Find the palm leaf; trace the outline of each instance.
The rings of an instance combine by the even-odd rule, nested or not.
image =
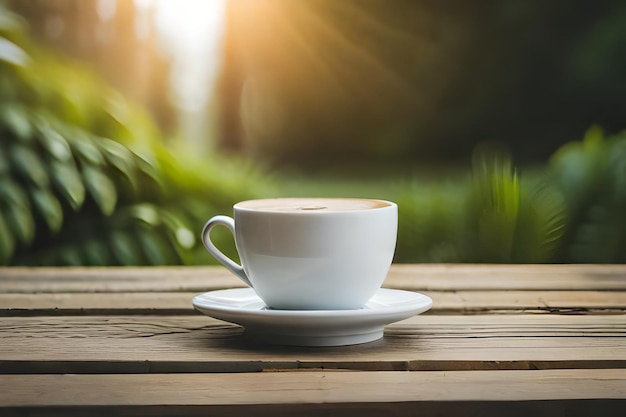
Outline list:
[[[515,240],[512,253],[511,262],[518,263],[540,263],[550,261],[560,245],[565,231],[566,221],[566,208],[563,196],[560,190],[543,181],[529,189],[525,187],[522,188],[521,202],[515,234]]]
[[[140,187],[137,170],[137,163],[138,157],[125,147],[118,143],[106,138],[100,138],[98,142],[107,161],[114,168],[127,180],[134,195],[138,192]]]
[[[163,265],[170,264],[175,262],[172,249],[165,239],[163,238],[161,234],[154,230],[144,228],[140,228],[136,231],[136,235],[140,244],[144,255],[150,265]]]
[[[49,183],[47,172],[45,167],[38,156],[31,148],[21,144],[15,144],[9,149],[9,153],[12,163],[13,169],[17,172],[24,178],[28,180],[33,184],[39,187],[47,187]]]
[[[28,118],[26,109],[21,105],[12,102],[10,105],[4,105],[0,106],[0,123],[18,139],[24,142],[28,142],[32,136],[32,127]]]
[[[68,137],[72,138],[70,145],[78,159],[85,165],[104,165],[105,160],[99,148],[96,146],[85,132],[79,131],[78,130]]]
[[[62,163],[54,161],[50,167],[50,173],[52,177],[53,184],[57,190],[74,211],[78,210],[84,203],[86,191],[81,176],[73,162],[69,163]]]
[[[117,230],[113,230],[109,235],[109,247],[111,248],[112,254],[117,263],[123,265],[141,265],[146,263],[140,247],[133,237],[133,236],[128,233]]]
[[[14,181],[9,177],[3,177],[2,182],[0,188],[0,203],[15,205],[24,210],[30,210],[30,204],[25,189],[21,187]]]
[[[99,238],[94,237],[89,239],[83,243],[82,248],[83,248],[81,256],[84,264],[95,266],[105,266],[114,264],[110,248]]]
[[[593,127],[586,134],[582,141],[569,143],[558,150],[551,160],[551,166],[555,176],[562,185],[569,204],[568,227],[560,257],[565,262],[626,262],[626,194],[626,132],[604,139],[601,129]]]
[[[12,257],[15,247],[15,241],[13,236],[10,231],[8,226],[1,212],[0,213],[0,265],[4,265],[8,264]]]
[[[84,181],[87,189],[100,209],[101,213],[107,216],[111,215],[115,209],[117,198],[117,191],[114,183],[110,180],[108,176],[99,170],[91,166],[85,166],[82,171]]]
[[[4,178],[9,172],[11,167],[6,157],[6,152],[5,152],[0,143],[0,173]]]
[[[4,212],[4,216],[8,224],[13,235],[16,239],[18,241],[25,245],[29,245],[33,240],[35,233],[35,223],[30,211],[24,209],[18,205],[7,205],[3,211]]]
[[[509,262],[512,257],[516,226],[520,207],[520,185],[519,178],[508,159],[504,156],[489,158],[479,156],[475,162],[470,193],[467,203],[467,213],[469,224],[468,244],[466,249],[475,262]]]
[[[72,151],[67,141],[60,133],[55,130],[48,124],[44,122],[40,122],[38,125],[39,134],[37,136],[42,145],[49,153],[52,156],[59,161],[64,162],[69,162],[72,158]]]
[[[59,231],[63,224],[63,211],[61,205],[58,200],[49,189],[30,188],[30,194],[34,206],[48,226],[49,230],[55,233]]]

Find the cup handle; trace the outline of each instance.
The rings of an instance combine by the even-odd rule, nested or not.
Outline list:
[[[229,270],[251,287],[252,286],[242,266],[238,264],[221,252],[210,239],[210,233],[213,227],[220,225],[227,227],[235,237],[235,222],[231,217],[220,215],[212,218],[205,224],[202,233],[201,238],[205,248],[212,256]]]

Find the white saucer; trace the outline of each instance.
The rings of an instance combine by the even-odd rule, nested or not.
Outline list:
[[[195,309],[211,317],[241,325],[245,328],[245,335],[263,343],[303,346],[332,346],[349,345],[369,342],[382,338],[385,325],[419,314],[431,308],[432,300],[423,294],[406,291],[380,288],[363,309],[351,310],[270,310],[251,288],[242,288],[213,291],[195,296],[193,302]]]

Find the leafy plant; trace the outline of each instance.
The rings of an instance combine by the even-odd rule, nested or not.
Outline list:
[[[439,183],[434,185],[425,185],[414,183],[407,187],[404,193],[394,199],[398,203],[399,217],[398,242],[396,247],[395,262],[443,262],[448,263],[461,262],[465,260],[461,251],[461,237],[464,231],[462,202],[464,189],[464,184]]]
[[[218,155],[201,157],[175,143],[165,144],[164,137],[146,112],[82,67],[41,49],[29,41],[20,18],[4,9],[0,1],[0,210],[0,265],[128,265],[195,264],[214,262],[195,238],[207,218],[218,213],[230,213],[232,204],[242,199],[276,195],[277,184],[251,164]],[[425,184],[416,182],[401,187],[380,185],[378,196],[396,201],[399,206],[399,231],[395,262],[626,262],[626,132],[606,138],[600,128],[592,127],[581,141],[565,145],[554,154],[547,169],[533,175],[519,173],[505,153],[478,151],[468,179]],[[344,195],[359,188],[331,180],[332,184],[316,183],[313,192],[298,180],[296,195]],[[237,258],[229,232],[217,230],[215,238],[228,255]],[[377,195],[371,183],[360,192]]]
[[[414,187],[399,198],[400,225],[396,258],[396,262],[475,262],[498,263],[533,263],[550,261],[558,248],[564,232],[565,222],[565,205],[561,192],[544,177],[524,179],[515,171],[509,158],[501,154],[484,154],[479,152],[468,182],[454,185],[438,184],[428,187]]]
[[[525,181],[521,179],[506,156],[494,156],[489,159],[479,156],[475,163],[470,193],[466,201],[467,234],[464,239],[466,256],[474,262],[511,263],[537,263],[549,261],[557,249],[565,227],[565,205],[560,191],[544,179]]]
[[[201,249],[196,237],[205,219],[218,212],[227,212],[234,201],[256,195],[262,184],[256,171],[243,163],[196,156],[182,148],[166,147],[161,134],[144,109],[126,99],[84,68],[40,49],[29,41],[18,18],[0,5],[0,80],[0,265],[152,265],[208,262],[211,258]]]
[[[559,260],[566,262],[583,262],[622,263],[626,261],[626,132],[605,138],[601,129],[594,126],[588,130],[583,140],[564,145],[552,157],[550,163],[553,174],[565,192],[568,208],[568,226],[563,245],[559,254]]]

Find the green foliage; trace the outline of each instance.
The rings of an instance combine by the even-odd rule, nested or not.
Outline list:
[[[565,206],[559,191],[541,180],[536,184],[523,181],[513,168],[509,158],[501,156],[488,159],[479,158],[475,165],[472,181],[471,193],[467,201],[465,215],[468,221],[466,240],[466,253],[473,262],[506,263],[536,263],[550,260],[562,236],[565,223]]]
[[[468,182],[454,185],[439,184],[428,187],[419,187],[409,190],[397,200],[400,208],[398,244],[395,261],[400,262],[474,262],[497,263],[534,263],[550,261],[558,247],[563,234],[565,222],[565,206],[561,193],[544,178],[534,179],[522,179],[513,168],[510,159],[501,155],[481,155],[475,159],[473,170]]]
[[[494,158],[490,160],[479,160],[474,166],[474,175],[467,204],[468,234],[467,238],[469,242],[467,248],[472,257],[482,262],[505,262],[512,258],[514,241],[520,204],[520,183],[518,175],[513,171],[510,161],[504,158]]]
[[[605,138],[601,128],[593,127],[588,130],[583,140],[565,145],[554,154],[550,162],[553,173],[565,192],[568,205],[568,226],[563,247],[560,252],[559,260],[566,262],[579,262],[622,263],[626,261],[626,132]]]
[[[243,198],[253,197],[264,188],[255,170],[241,162],[198,157],[181,148],[166,147],[161,134],[144,109],[125,99],[84,68],[36,47],[23,32],[19,17],[5,12],[0,3],[0,41],[5,42],[0,50],[0,185],[0,265],[151,265],[210,262],[211,258],[201,247],[196,236],[204,223],[212,214],[229,212],[233,203]],[[12,53],[7,55],[6,44],[12,45]],[[221,240],[233,239],[224,235]]]
[[[199,264],[213,261],[196,238],[204,222],[212,215],[231,212],[232,203],[244,199],[275,195],[276,188],[255,166],[218,156],[199,157],[178,144],[164,145],[163,137],[144,109],[136,106],[84,68],[35,47],[24,33],[20,18],[7,12],[0,6],[0,216],[0,265],[134,265]],[[591,127],[582,141],[569,143],[554,153],[548,169],[533,175],[519,173],[506,154],[478,151],[469,178],[443,182],[396,184],[379,183],[343,184],[334,179],[310,188],[298,180],[296,189],[289,191],[284,178],[281,191],[299,195],[352,195],[361,193],[396,201],[399,206],[399,231],[395,262],[626,262],[626,132],[606,138],[600,128]],[[217,230],[214,237],[229,256],[236,257],[231,235],[223,230]]]
[[[9,157],[3,159],[3,175],[0,182],[0,234],[2,238],[2,263],[28,264],[115,265],[202,263],[209,260],[209,256],[200,256],[195,252],[199,245],[195,237],[203,222],[212,214],[229,211],[232,203],[246,196],[253,197],[248,180],[255,178],[251,169],[245,170],[243,164],[237,164],[239,171],[215,160],[194,161],[191,156],[185,156],[186,163],[182,163],[183,151],[174,156],[155,144],[152,149],[153,162],[149,162],[120,144],[94,136],[73,126],[68,127],[52,115],[43,113],[25,118],[33,135],[27,137],[18,136],[14,128],[3,126],[0,154]],[[218,168],[200,167],[200,163],[224,167],[224,173]],[[51,145],[50,138],[54,138],[56,145]]]
[[[600,128],[594,126],[588,130],[583,140],[564,145],[552,156],[549,166],[538,175],[522,177],[513,168],[509,159],[500,155],[482,156],[476,159],[469,183],[452,186],[439,184],[428,187],[415,187],[397,199],[400,206],[400,225],[396,261],[527,263],[545,262],[592,263],[626,263],[626,132],[606,137]]]
[[[23,115],[19,124],[2,124],[2,139],[0,146],[3,173],[0,182],[0,241],[0,259],[3,264],[36,264],[103,265],[170,264],[199,261],[193,252],[197,244],[195,235],[204,220],[215,210],[224,211],[237,199],[225,188],[210,195],[212,188],[217,186],[218,179],[209,184],[201,176],[202,171],[164,169],[175,167],[178,161],[154,144],[153,162],[149,162],[118,143],[94,136],[75,126],[68,126],[51,114],[40,112]],[[0,106],[1,114],[11,103],[3,102]]]
[[[461,262],[465,260],[462,253],[461,240],[463,233],[463,220],[462,197],[464,188],[463,184],[449,184],[421,185],[416,182],[407,187],[405,192],[394,199],[398,203],[399,213],[399,221],[398,240],[394,262],[443,262],[448,263]]]
[[[520,208],[517,220],[511,263],[540,263],[552,261],[562,242],[566,224],[566,208],[562,191],[554,185],[542,178],[538,183],[530,184],[522,183],[520,202]]]

